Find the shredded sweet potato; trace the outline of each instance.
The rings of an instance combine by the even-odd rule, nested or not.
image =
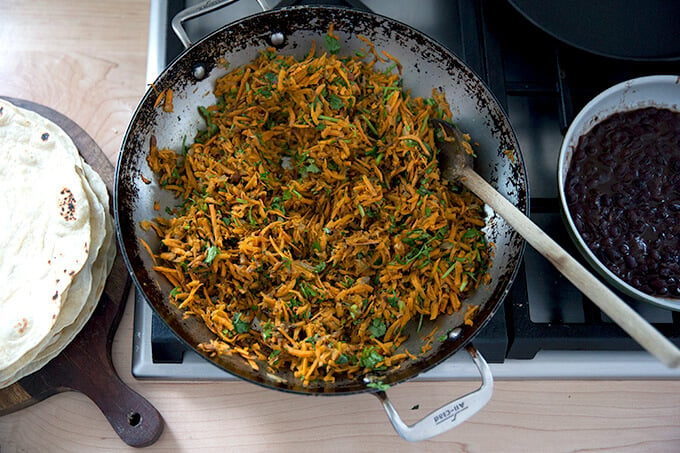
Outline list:
[[[367,48],[351,57],[339,57],[332,29],[326,39],[330,51],[317,56],[314,45],[302,62],[268,48],[249,64],[232,70],[216,82],[217,104],[199,108],[207,124],[188,149],[177,152],[152,146],[148,161],[163,186],[181,198],[182,204],[152,222],[163,246],[154,255],[157,270],[176,286],[169,298],[189,315],[200,317],[217,337],[200,347],[215,354],[239,354],[255,368],[290,369],[305,385],[314,380],[333,381],[337,375],[351,377],[373,370],[393,366],[416,356],[403,348],[405,326],[458,311],[465,296],[487,280],[490,250],[482,232],[484,221],[481,201],[463,188],[441,180],[437,162],[438,131],[428,125],[429,118],[451,119],[451,113],[443,94],[433,89],[431,99],[412,97],[402,85],[399,62],[386,52],[383,59],[364,37]],[[393,61],[391,67],[379,71],[375,65]]]

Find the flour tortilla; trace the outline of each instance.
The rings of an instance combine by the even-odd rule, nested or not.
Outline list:
[[[7,288],[0,300],[0,381],[6,381],[38,357],[43,359],[66,346],[61,338],[72,338],[87,320],[98,300],[115,253],[106,187],[97,174],[82,161],[75,146],[66,133],[55,124],[36,114],[0,100],[0,204],[8,214],[0,218],[0,279]],[[49,344],[50,351],[41,352]]]
[[[113,224],[110,214],[105,209],[104,228],[105,234],[98,254],[93,262],[91,276],[91,290],[87,296],[85,303],[74,321],[56,332],[32,360],[28,361],[11,376],[4,380],[0,380],[0,388],[6,387],[26,376],[40,369],[59,354],[73,339],[79,333],[90,318],[103,292],[108,274],[109,274],[116,256],[116,244],[113,232]],[[86,164],[84,166],[86,178],[94,190],[99,204],[103,206],[108,206],[108,195],[105,185],[97,173]],[[74,279],[74,287],[79,278]]]
[[[83,167],[90,204],[97,208],[91,210],[92,235],[90,253],[87,264],[75,277],[66,297],[56,322],[48,336],[13,365],[0,372],[0,388],[6,387],[27,375],[41,368],[64,349],[80,331],[90,318],[103,291],[106,279],[114,261],[116,251],[113,230],[113,223],[110,215],[104,207],[108,207],[108,195],[105,185],[99,176],[90,166],[83,162]]]
[[[74,321],[82,309],[92,286],[92,266],[98,255],[107,233],[105,224],[108,212],[108,195],[105,185],[99,176],[89,165],[82,160],[75,145],[69,147],[77,166],[76,170],[82,181],[90,207],[90,215],[89,220],[91,233],[90,238],[89,255],[86,263],[73,281],[67,295],[68,303],[63,305],[53,328],[53,332],[57,332]],[[38,124],[46,119],[31,111],[24,110],[24,115]],[[68,136],[61,128],[59,132],[63,141],[71,141]]]

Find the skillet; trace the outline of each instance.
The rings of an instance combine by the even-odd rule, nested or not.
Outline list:
[[[526,173],[515,135],[505,114],[483,82],[461,60],[440,44],[409,26],[376,14],[334,7],[310,6],[286,8],[259,13],[229,24],[191,45],[162,72],[143,98],[133,116],[125,136],[117,165],[114,195],[114,216],[122,253],[137,289],[160,317],[181,340],[207,360],[237,377],[270,388],[303,394],[338,395],[371,391],[381,400],[394,427],[401,436],[409,440],[422,440],[456,426],[479,410],[491,398],[492,378],[485,361],[470,342],[501,306],[515,277],[524,247],[523,239],[500,217],[488,210],[485,234],[496,246],[491,269],[491,283],[480,288],[469,301],[480,306],[475,324],[469,327],[463,323],[463,313],[438,318],[433,325],[425,325],[421,330],[428,333],[436,325],[444,340],[435,342],[431,351],[399,367],[352,379],[339,378],[333,383],[314,382],[306,387],[290,373],[268,371],[264,365],[257,372],[239,357],[211,356],[197,349],[197,345],[214,337],[203,323],[192,317],[184,318],[183,313],[167,301],[172,286],[153,270],[151,259],[140,243],[140,237],[154,250],[160,246],[153,232],[143,232],[139,222],[158,216],[152,205],[158,200],[161,212],[177,203],[171,194],[162,190],[146,162],[152,135],[160,146],[180,150],[185,139],[189,140],[205,125],[197,109],[216,102],[212,92],[215,80],[227,72],[218,62],[225,57],[233,68],[252,61],[262,49],[274,45],[281,52],[301,57],[308,52],[312,40],[316,40],[317,49],[323,49],[323,37],[332,23],[341,43],[340,55],[351,55],[365,45],[356,35],[360,34],[371,40],[378,49],[387,51],[402,62],[404,84],[415,96],[429,96],[434,86],[444,92],[454,114],[453,120],[478,143],[477,171],[525,213],[528,202]],[[435,366],[462,348],[467,349],[481,373],[483,382],[479,390],[447,404],[412,426],[406,426],[400,419],[383,390],[376,391],[370,384],[378,381],[389,387],[408,380]],[[167,89],[174,91],[173,112],[165,112],[155,104],[158,93]],[[405,347],[418,351],[422,340],[414,328]],[[216,8],[214,1],[194,11],[198,14]]]

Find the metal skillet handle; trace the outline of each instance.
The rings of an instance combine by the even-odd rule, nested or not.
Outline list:
[[[183,25],[185,21],[204,15],[238,1],[239,0],[208,0],[204,2],[185,9],[176,14],[171,21],[172,28],[182,44],[186,49],[190,47],[192,43]],[[264,12],[271,9],[266,0],[257,0],[257,2]]]
[[[384,391],[374,393],[381,402],[393,427],[402,438],[409,441],[420,441],[428,439],[454,428],[470,418],[485,406],[492,396],[493,390],[493,378],[488,364],[472,345],[467,345],[467,350],[481,374],[482,384],[478,389],[459,398],[435,410],[419,421],[411,425],[406,425],[397,412]]]

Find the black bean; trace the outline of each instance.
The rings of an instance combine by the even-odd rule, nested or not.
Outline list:
[[[630,255],[626,255],[624,259],[626,266],[630,269],[635,269],[638,265],[637,261],[634,257]]]
[[[610,225],[607,231],[610,236],[611,237],[615,239],[619,238],[621,235],[621,229],[618,225],[614,224],[615,225]]]
[[[615,262],[619,260],[621,256],[620,255],[617,251],[611,248],[606,248],[605,253],[606,257],[611,261],[609,262]]]

